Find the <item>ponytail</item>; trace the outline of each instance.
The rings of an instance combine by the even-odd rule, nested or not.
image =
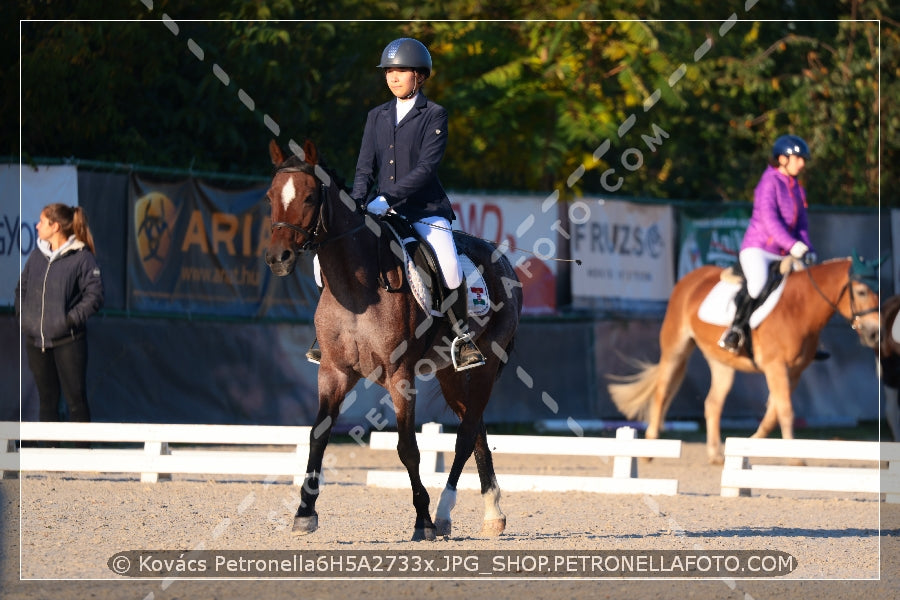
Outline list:
[[[73,210],[72,229],[77,239],[83,242],[92,253],[95,254],[95,248],[93,239],[86,217],[82,208],[76,206]]]
[[[93,238],[86,217],[82,208],[78,206],[71,207],[61,203],[55,203],[45,207],[43,211],[51,222],[56,223],[60,225],[60,231],[67,237],[73,235],[87,247],[92,253],[96,253]]]

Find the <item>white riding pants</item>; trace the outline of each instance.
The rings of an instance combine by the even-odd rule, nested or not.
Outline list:
[[[424,218],[412,224],[419,235],[431,246],[434,251],[443,275],[445,285],[449,289],[457,289],[463,281],[463,275],[452,233],[450,222],[444,218],[436,216]]]
[[[781,261],[783,257],[759,248],[747,248],[739,252],[739,260],[746,282],[749,295],[754,298],[758,298],[767,283],[769,266],[772,262]]]
[[[429,243],[434,251],[441,269],[445,284],[448,289],[457,289],[463,281],[463,275],[449,221],[441,217],[428,217],[412,224],[419,235]],[[313,260],[313,273],[317,285],[321,288],[322,284],[321,269],[317,253]]]

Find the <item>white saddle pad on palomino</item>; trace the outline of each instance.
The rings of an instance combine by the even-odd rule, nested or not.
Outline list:
[[[734,299],[742,284],[726,281],[719,281],[713,288],[701,304],[698,310],[698,317],[703,321],[715,325],[729,327],[733,322],[736,310]],[[783,278],[778,286],[752,314],[749,321],[750,328],[755,329],[771,312],[777,304],[782,294],[789,274]]]

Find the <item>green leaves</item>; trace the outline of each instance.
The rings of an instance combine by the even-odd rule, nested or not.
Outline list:
[[[19,16],[34,20],[22,22],[22,146],[26,154],[266,175],[269,171],[266,142],[277,133],[280,141],[314,139],[332,166],[351,179],[367,110],[391,98],[377,65],[383,47],[395,37],[416,36],[430,47],[436,65],[425,92],[450,111],[450,139],[440,174],[447,188],[607,194],[601,175],[616,167],[623,179],[615,194],[659,198],[749,201],[774,138],[789,131],[809,140],[813,155],[804,177],[812,204],[876,204],[880,185],[886,202],[897,201],[898,174],[877,166],[897,163],[900,114],[891,98],[900,97],[897,17],[884,0],[829,5],[744,3],[721,10],[695,0],[557,4],[549,8],[535,1],[484,4],[465,0],[418,6],[345,0],[330,3],[278,0],[213,2],[175,0],[117,5],[100,15],[91,3],[72,3],[59,10],[56,4],[19,2]],[[643,155],[640,167],[623,173],[620,157],[631,148],[644,148],[642,138],[656,127],[670,134],[662,145]],[[5,89],[4,107],[17,106],[17,88]],[[10,135],[3,141],[9,154],[19,153],[17,141]],[[605,144],[609,151],[593,157],[597,148]]]

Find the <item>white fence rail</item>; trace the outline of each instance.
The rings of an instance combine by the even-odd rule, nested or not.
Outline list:
[[[721,481],[721,496],[732,497],[750,494],[751,489],[775,489],[786,490],[884,493],[886,502],[900,503],[900,443],[889,443],[850,441],[764,439],[746,438],[727,438],[725,445],[725,461]],[[761,464],[752,464],[750,459],[773,459],[782,459],[860,461],[860,466],[842,467],[800,466]],[[887,468],[878,469],[881,461],[888,462]]]
[[[0,422],[0,476],[6,471],[54,471],[140,473],[142,482],[155,482],[174,473],[195,474],[291,476],[295,485],[303,485],[311,427],[173,424],[39,422]],[[45,442],[142,443],[142,448],[16,448],[15,440]],[[217,449],[173,449],[168,446],[175,443],[230,446],[241,445],[288,446],[288,451],[225,450]]]
[[[616,438],[598,438],[510,435],[489,435],[487,440],[493,454],[506,454],[595,456],[598,460],[598,470],[602,469],[601,460],[612,457],[612,477],[589,476],[557,476],[532,474],[497,474],[498,484],[503,491],[582,491],[617,494],[676,495],[678,488],[678,479],[638,479],[636,459],[641,457],[680,458],[682,442],[677,440],[657,440],[635,439],[635,429],[628,427],[617,429]],[[431,423],[424,425],[421,433],[417,434],[417,443],[421,453],[420,474],[425,487],[442,488],[446,485],[447,474],[444,470],[444,452],[454,453],[456,434],[443,434],[441,424]],[[369,471],[366,485],[395,488],[409,486],[408,474],[404,471]],[[398,438],[396,433],[371,432],[370,448],[382,450],[395,450]],[[479,477],[474,473],[462,473],[457,489],[480,489]]]

